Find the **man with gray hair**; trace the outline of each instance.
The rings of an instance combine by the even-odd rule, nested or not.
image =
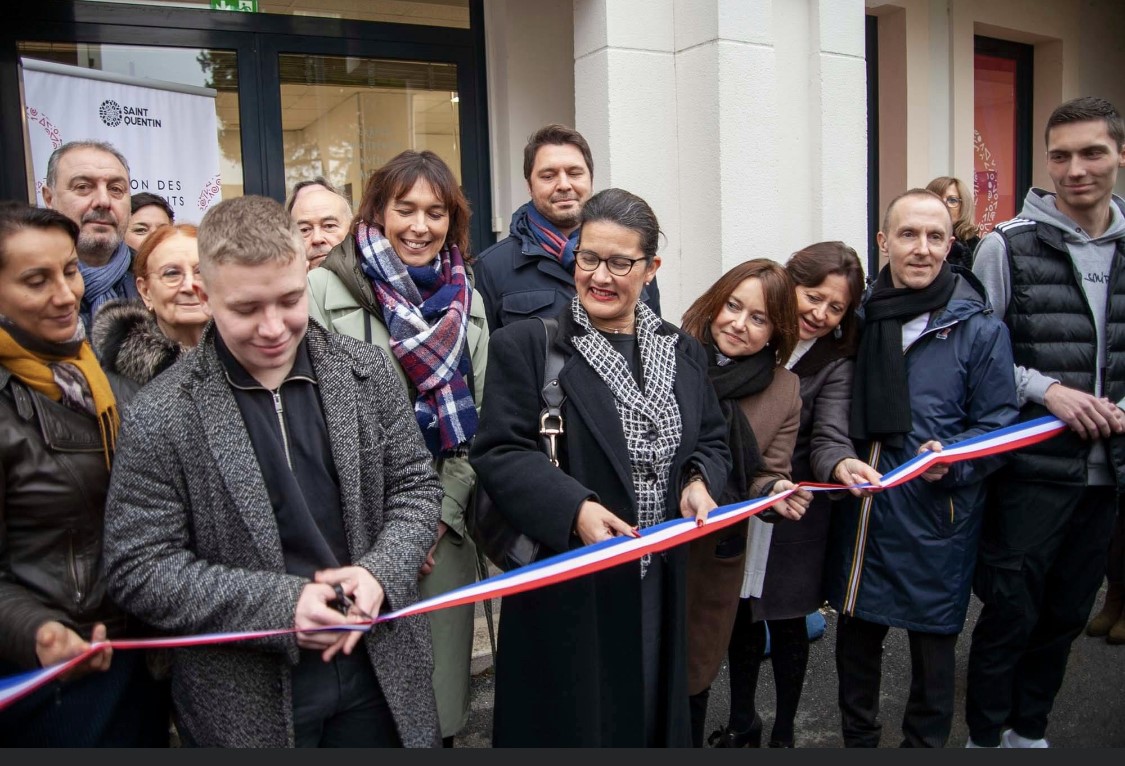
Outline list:
[[[311,270],[321,265],[329,252],[347,236],[353,216],[350,204],[322,175],[314,179],[298,182],[285,206],[304,240],[308,269]]]
[[[45,205],[65,215],[76,223],[80,229],[77,248],[80,269],[85,285],[85,292],[80,305],[80,317],[88,331],[94,313],[105,302],[115,299],[134,299],[139,297],[131,269],[133,254],[124,239],[130,216],[130,182],[128,165],[124,156],[109,143],[90,140],[67,142],[53,152],[49,159],[45,182],[42,192]]]
[[[283,206],[268,197],[248,196],[223,201],[205,213],[197,234],[202,281],[194,287],[211,320],[193,352],[143,388],[123,422],[107,504],[105,558],[110,593],[126,610],[161,630],[181,634],[296,628],[296,632],[237,646],[199,647],[175,652],[172,673],[173,702],[178,730],[186,743],[207,747],[362,746],[436,746],[439,742],[429,622],[425,615],[403,618],[362,631],[317,630],[369,621],[381,611],[401,608],[417,600],[418,571],[435,540],[443,492],[406,395],[385,353],[378,347],[329,332],[308,317],[304,246]]]

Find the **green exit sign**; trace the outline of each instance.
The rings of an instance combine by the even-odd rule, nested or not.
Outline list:
[[[254,13],[258,12],[258,0],[210,0],[210,7],[214,10],[221,10],[247,12]]]

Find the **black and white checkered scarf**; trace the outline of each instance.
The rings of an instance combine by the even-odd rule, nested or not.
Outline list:
[[[665,521],[671,468],[682,438],[682,421],[679,407],[674,395],[677,335],[658,334],[662,321],[642,302],[635,308],[637,341],[640,351],[644,392],[639,389],[626,361],[591,323],[577,296],[572,302],[572,318],[587,332],[572,339],[576,349],[607,386],[613,395],[627,445],[637,508],[638,527],[646,528]],[[647,570],[650,554],[641,559],[641,577]]]

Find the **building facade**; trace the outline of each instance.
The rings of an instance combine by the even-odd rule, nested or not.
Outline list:
[[[434,149],[456,170],[474,209],[473,241],[478,251],[506,233],[510,213],[527,199],[521,154],[527,135],[547,121],[574,125],[592,143],[596,189],[620,185],[651,202],[663,228],[661,285],[665,316],[673,321],[722,272],[744,259],[765,256],[781,261],[806,243],[842,239],[878,266],[872,238],[880,211],[895,194],[946,174],[971,183],[985,227],[1012,214],[1029,185],[1050,186],[1044,170],[1041,128],[1053,106],[1076,95],[1100,95],[1125,109],[1125,5],[1118,0],[294,0],[241,0],[246,12],[218,9],[238,1],[141,2],[84,0],[14,5],[0,34],[0,158],[0,196],[35,199],[37,179],[30,147],[50,133],[57,141],[79,138],[43,125],[44,115],[28,116],[21,61],[32,60],[97,72],[145,87],[154,80],[213,93],[222,197],[254,192],[282,199],[298,179],[324,174],[357,203],[369,172],[403,148]]]

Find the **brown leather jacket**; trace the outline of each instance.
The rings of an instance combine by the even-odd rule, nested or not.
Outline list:
[[[56,619],[87,637],[94,624],[105,622],[110,638],[125,632],[125,616],[107,597],[102,567],[103,521],[109,476],[98,425],[92,417],[74,411],[26,387],[0,365],[0,665],[28,669],[38,667],[34,633],[42,623]],[[108,373],[120,410],[138,386]]]

